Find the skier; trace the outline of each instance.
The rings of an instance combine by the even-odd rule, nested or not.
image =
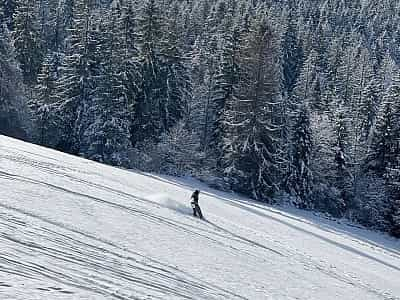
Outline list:
[[[200,219],[204,219],[203,218],[202,212],[198,203],[200,190],[195,190],[191,197],[191,199],[194,199],[191,201],[191,205],[193,209],[193,216],[197,216],[198,215]]]

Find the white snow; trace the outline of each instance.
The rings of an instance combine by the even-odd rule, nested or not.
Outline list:
[[[252,202],[238,196],[208,189],[197,182],[121,170],[5,137],[0,136],[0,299],[264,299],[364,299],[400,299],[400,242],[387,236],[324,219],[309,213],[291,209],[279,209]],[[207,222],[191,217],[190,194],[197,187],[201,188],[200,203]]]

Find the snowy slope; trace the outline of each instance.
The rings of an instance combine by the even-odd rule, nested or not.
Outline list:
[[[194,183],[130,172],[106,166],[1,136],[0,137],[0,299],[286,299],[400,299],[400,245],[398,241],[382,235],[333,223],[295,211],[283,211],[241,199],[235,196],[210,190],[200,195],[200,203],[208,221],[201,221],[190,216],[189,197],[194,187]]]

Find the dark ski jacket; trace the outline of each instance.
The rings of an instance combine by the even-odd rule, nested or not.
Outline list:
[[[198,204],[199,198],[199,193],[195,191],[192,195],[191,198],[192,199],[194,200],[191,202],[195,202],[193,203]]]

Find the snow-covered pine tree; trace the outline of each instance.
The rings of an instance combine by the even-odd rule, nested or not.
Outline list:
[[[58,6],[60,1],[42,0],[36,0],[37,17],[39,28],[40,37],[42,41],[42,46],[44,49],[48,49],[54,44],[55,26],[57,23],[57,16],[58,18],[57,12]]]
[[[211,129],[211,137],[209,147],[210,154],[208,157],[214,160],[215,165],[213,167],[216,173],[221,172],[223,168],[224,146],[224,139],[228,138],[225,126],[227,121],[226,118],[229,118],[228,107],[233,100],[233,96],[234,90],[239,81],[239,72],[238,59],[240,43],[240,32],[233,22],[233,11],[230,11],[230,15],[225,17],[224,24],[222,31],[222,42],[220,54],[220,60],[218,63],[218,70],[215,76],[215,82],[212,93],[212,98],[211,100],[213,112],[213,125]]]
[[[181,176],[196,173],[199,165],[199,150],[200,145],[199,140],[196,135],[190,132],[186,127],[183,121],[179,121],[169,132],[162,134],[156,150],[155,164],[157,171],[176,176]]]
[[[207,153],[210,141],[212,124],[213,122],[212,95],[215,84],[215,78],[218,71],[218,63],[220,52],[218,45],[219,38],[217,34],[209,32],[207,38],[206,36],[201,51],[200,66],[199,71],[203,71],[197,75],[199,80],[197,84],[199,85],[200,93],[194,95],[195,97],[198,95],[200,102],[201,116],[204,118],[200,121],[202,126],[201,133],[201,142],[204,152]]]
[[[14,21],[14,16],[16,5],[16,0],[0,0],[0,24],[6,24],[9,30],[13,31]]]
[[[140,63],[140,51],[138,47],[139,42],[139,38],[137,30],[137,20],[135,17],[137,12],[134,9],[132,1],[124,1],[121,6],[121,11],[119,24],[121,26],[120,30],[121,48],[123,61],[122,64],[124,69],[120,72],[124,73],[122,76],[127,95],[129,108],[128,108],[132,124],[134,113],[133,109],[138,93],[139,95],[140,84],[142,81]]]
[[[393,234],[396,234],[396,217],[398,200],[400,195],[398,185],[399,177],[400,138],[400,104],[398,100],[400,97],[400,75],[395,73],[390,87],[386,96],[379,105],[379,109],[377,114],[376,123],[373,127],[371,143],[366,160],[365,172],[373,173],[376,182],[384,181],[380,186],[385,189],[374,202],[374,205],[378,214],[382,215],[381,219],[385,218],[387,222],[391,218],[394,231]],[[390,202],[392,207],[392,211],[388,213]],[[375,224],[365,224],[371,226]],[[391,212],[392,217],[388,216]]]
[[[201,30],[201,26],[198,23],[198,19],[197,21],[193,14],[197,12],[192,7],[197,4],[202,4],[202,2],[197,1],[194,3],[186,3],[186,5],[180,5],[180,13],[179,18],[181,18],[180,23],[181,21],[183,29],[182,33],[182,37],[184,48],[185,53],[191,53],[191,47],[195,42],[198,35]]]
[[[382,92],[383,87],[384,86],[380,85],[379,78],[374,74],[373,69],[367,68],[366,81],[364,88],[361,92],[359,106],[360,121],[359,126],[359,134],[364,152],[368,150],[370,140],[374,123],[375,123],[378,108],[381,100],[380,96]]]
[[[42,42],[40,36],[39,27],[34,2],[30,0],[17,0],[13,20],[14,18],[13,34],[14,44],[16,51],[16,57],[20,64],[24,80],[27,85],[33,86],[36,82],[37,77],[43,58]]]
[[[23,114],[27,110],[22,91],[22,76],[15,57],[15,52],[12,44],[12,40],[6,25],[4,23],[0,27],[0,134],[3,134],[19,138],[26,138],[26,133],[23,127],[23,120],[28,116]]]
[[[233,186],[236,191],[244,192],[257,199],[268,200],[275,190],[279,174],[275,155],[279,134],[279,129],[273,122],[273,106],[279,104],[279,83],[276,76],[278,66],[277,65],[278,47],[275,34],[261,11],[253,23],[244,45],[241,50],[239,59],[240,79],[235,98],[238,102],[235,106],[235,120],[228,125],[238,128],[234,131],[238,133],[231,147],[233,153],[227,156],[232,160],[228,169],[229,175],[234,177],[232,182],[238,183]]]
[[[86,157],[90,159],[102,162],[104,161],[104,146],[106,141],[103,126],[106,121],[105,117],[107,117],[110,113],[104,102],[108,95],[110,83],[106,75],[104,64],[104,49],[105,45],[103,30],[104,25],[96,15],[92,13],[89,24],[86,39],[86,45],[87,49],[84,56],[86,66],[85,67],[86,75],[85,81],[86,86],[81,96],[81,102],[78,108],[78,117],[75,123],[75,132],[77,140],[77,150],[79,155]]]
[[[193,26],[186,29],[192,32],[188,32],[188,34],[193,34],[193,38],[195,39],[192,40],[193,44],[195,40],[199,37],[203,36],[204,33],[207,33],[207,28],[206,30],[207,23],[206,21],[211,9],[211,1],[207,0],[203,0],[205,1],[193,1],[188,9],[189,9],[190,13],[189,16],[193,25],[191,25]]]
[[[291,9],[288,14],[287,21],[286,29],[283,37],[282,47],[283,77],[283,86],[286,93],[288,97],[290,97],[295,86],[298,77],[300,73],[303,60],[303,51],[301,43],[300,43],[297,35],[298,33],[297,29],[296,18],[294,9]]]
[[[333,96],[332,103],[336,106],[333,108],[333,117],[335,137],[333,142],[334,148],[334,157],[333,157],[335,169],[334,180],[333,184],[341,191],[342,197],[347,206],[350,201],[350,197],[348,191],[350,187],[349,183],[351,182],[351,166],[349,161],[350,145],[350,124],[349,111],[342,99],[338,97],[336,91],[331,94]]]
[[[60,45],[59,49],[65,51],[67,50],[67,44],[68,36],[70,35],[70,31],[73,26],[74,8],[74,0],[63,0],[58,3],[55,19],[56,17],[55,27],[54,29],[55,33],[54,37],[55,41],[53,42],[57,45]]]
[[[353,101],[353,97],[355,92],[354,89],[355,87],[354,82],[354,70],[356,65],[357,53],[357,49],[351,46],[347,46],[344,50],[341,57],[340,56],[339,64],[336,71],[336,80],[335,85],[337,94],[342,100],[344,105],[348,107],[352,105]]]
[[[203,105],[204,85],[202,84],[204,76],[205,70],[203,62],[204,54],[204,50],[198,39],[196,40],[193,45],[191,45],[190,55],[191,59],[189,66],[193,85],[191,101],[188,104],[187,124],[191,129],[194,132],[200,137],[203,127],[203,122],[204,118],[203,113]]]
[[[392,80],[392,82],[387,95],[380,104],[375,127],[374,129],[371,148],[367,160],[368,168],[380,176],[387,176],[388,168],[392,165],[397,165],[398,161],[399,153],[398,143],[400,139],[400,101],[399,103],[400,95],[400,73],[396,72]]]
[[[130,118],[127,91],[125,83],[125,72],[124,26],[123,20],[118,9],[114,6],[104,23],[96,27],[98,31],[92,32],[92,40],[95,44],[95,61],[91,62],[102,66],[96,70],[91,81],[95,88],[90,98],[91,106],[87,108],[87,114],[90,121],[85,129],[83,146],[81,148],[81,154],[91,159],[113,165],[124,166],[128,166],[128,155],[131,147],[130,136]]]
[[[342,37],[338,36],[331,40],[329,44],[324,57],[325,63],[325,76],[327,80],[327,87],[330,91],[337,86],[338,78],[338,70],[341,62],[341,58],[343,54],[344,49],[342,48],[341,41]]]
[[[44,60],[40,71],[38,75],[37,84],[35,88],[35,99],[31,101],[30,106],[34,113],[34,120],[36,124],[37,131],[37,135],[36,139],[39,144],[49,146],[55,146],[58,142],[58,137],[56,128],[57,124],[56,120],[60,117],[55,115],[56,108],[54,94],[55,96],[55,86],[57,78],[53,57],[49,55]]]
[[[397,141],[397,157],[396,162],[390,165],[388,169],[388,174],[389,192],[391,199],[392,206],[391,211],[391,223],[392,227],[391,230],[391,234],[399,238],[400,238],[400,138]]]
[[[309,54],[302,67],[301,68],[300,73],[293,91],[292,102],[294,110],[298,108],[297,104],[306,103],[311,107],[316,108],[320,108],[321,106],[320,100],[321,96],[315,88],[316,84],[318,80],[317,65],[317,54],[313,49]]]
[[[363,194],[366,189],[365,184],[368,181],[362,169],[363,164],[367,151],[370,131],[375,120],[379,91],[378,93],[376,84],[378,81],[373,71],[372,60],[366,49],[359,47],[358,54],[356,58],[358,62],[354,67],[351,76],[353,95],[348,109],[352,116],[349,129],[350,135],[349,163],[351,163],[353,197],[355,198],[355,203],[361,203],[363,198],[367,198]]]
[[[392,218],[392,223],[391,234],[396,237],[400,238],[400,198],[398,198],[398,199],[394,201],[392,211],[393,209]],[[399,187],[396,188],[399,189]]]
[[[299,104],[299,110],[294,124],[292,142],[293,144],[291,161],[292,167],[291,169],[292,173],[290,176],[290,182],[295,195],[299,197],[298,204],[300,208],[313,208],[313,204],[311,200],[311,196],[314,182],[313,173],[311,167],[311,157],[313,150],[313,141],[310,123],[310,114],[306,100],[302,100],[306,103]]]
[[[310,107],[315,106],[319,101],[320,95],[315,95],[314,83],[317,79],[316,67],[317,61],[317,54],[312,49],[302,68],[295,87],[293,93],[291,109],[291,130],[290,165],[287,183],[287,188],[299,198],[298,205],[303,208],[312,208],[312,204],[310,200],[310,196],[312,191],[313,180],[313,176],[311,168],[311,155],[313,151],[313,140],[311,131],[310,116]]]
[[[219,88],[216,85],[217,76],[219,76],[222,53],[225,41],[225,36],[229,34],[234,22],[233,17],[234,9],[234,5],[233,1],[219,1],[212,5],[210,3],[203,5],[204,21],[202,33],[195,42],[193,54],[193,80],[194,90],[193,97],[196,102],[194,112],[196,120],[191,123],[197,122],[200,125],[197,130],[201,138],[202,150],[209,155],[214,155],[213,151],[214,145],[210,145],[213,141],[214,125],[219,113],[214,106],[213,99]],[[215,163],[210,164],[215,166]]]
[[[379,98],[382,99],[386,94],[390,86],[391,82],[391,80],[396,69],[396,64],[388,50],[385,54],[385,55],[381,64],[377,66],[378,70],[377,71],[377,76],[379,80],[378,86],[380,91]]]
[[[399,210],[400,188],[400,101],[400,75],[397,70],[394,75],[386,97],[385,97],[380,105],[372,141],[371,150],[367,160],[369,169],[376,173],[380,177],[385,179],[386,187],[392,204],[391,217],[392,227],[391,231],[394,236],[400,236]]]
[[[136,99],[134,107],[134,117],[132,129],[132,143],[134,145],[147,139],[152,140],[158,140],[160,136],[163,132],[167,131],[182,118],[187,108],[187,102],[191,96],[191,82],[185,61],[182,44],[180,37],[181,30],[178,22],[172,18],[169,22],[165,17],[164,12],[162,12],[157,1],[149,0],[144,5],[138,23],[138,31],[140,35],[139,43],[140,47],[141,80],[140,91]]]
[[[173,6],[171,14],[167,23],[167,32],[162,50],[162,60],[165,85],[165,112],[162,118],[162,131],[167,131],[180,121],[187,113],[188,109],[188,104],[191,100],[192,94],[192,81],[187,63],[190,62],[190,56],[184,53],[182,34],[183,29],[178,19],[173,17],[180,13],[176,2]]]
[[[163,93],[166,87],[161,58],[162,49],[165,36],[162,30],[164,27],[165,21],[157,1],[153,0],[147,0],[144,4],[138,20],[138,30],[140,37],[138,43],[140,47],[140,57],[141,73],[140,92],[137,97],[134,106],[134,114],[131,132],[133,147],[146,139],[153,140],[157,139],[162,132],[162,118],[165,118],[166,109],[164,101]]]
[[[69,30],[69,35],[67,39],[67,46],[63,63],[60,69],[60,75],[56,84],[56,96],[58,115],[63,116],[58,126],[60,133],[60,141],[56,147],[61,150],[71,153],[78,153],[80,149],[81,138],[83,129],[83,122],[87,122],[83,114],[88,106],[88,100],[91,88],[89,81],[90,74],[89,73],[90,55],[92,55],[94,50],[89,48],[90,28],[90,13],[88,4],[88,0],[75,0],[72,9],[72,24]]]

